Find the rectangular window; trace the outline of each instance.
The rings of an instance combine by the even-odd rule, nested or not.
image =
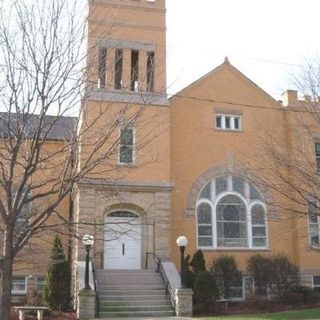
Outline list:
[[[216,128],[219,129],[225,130],[240,131],[241,129],[241,116],[227,115],[216,115]]]
[[[139,52],[135,50],[132,50],[131,53],[131,91],[133,91],[137,92],[139,87],[138,85],[139,67]]]
[[[315,247],[319,247],[319,236],[320,232],[319,219],[319,209],[316,201],[309,201],[308,205],[308,209],[309,235],[309,241],[310,245]]]
[[[235,283],[230,287],[229,292],[229,299],[232,300],[243,300],[245,296],[244,293],[244,282],[243,278],[242,278],[237,281],[233,282]]]
[[[43,292],[45,284],[45,276],[38,276],[37,279],[37,291],[39,292]]]
[[[314,291],[319,291],[320,293],[320,276],[318,275],[314,276],[313,275],[313,280],[312,284]]]
[[[222,116],[216,116],[216,128],[217,128],[221,129],[222,127]]]
[[[12,294],[26,294],[26,287],[27,289],[26,282],[26,277],[24,276],[14,276],[12,279],[12,286],[11,288]]]
[[[26,202],[22,207],[19,214],[18,215],[15,224],[15,230],[16,234],[20,234],[22,233],[28,228],[29,224],[30,215],[31,215],[32,206],[31,202]],[[23,201],[27,201],[27,199],[31,197],[31,189],[30,191],[28,187],[25,187],[22,194],[21,199]],[[15,192],[12,193],[15,194]]]
[[[121,49],[116,49],[115,54],[115,89],[117,90],[121,90],[122,88],[122,83],[123,57],[123,50]]]
[[[122,128],[120,131],[120,146],[119,163],[124,164],[129,164],[134,162],[134,129],[132,128]]]
[[[99,49],[99,64],[98,77],[99,81],[98,86],[100,88],[104,88],[106,84],[106,67],[107,53],[107,49],[102,47],[102,48]]]
[[[320,143],[315,143],[315,152],[316,162],[317,172],[320,173]]]
[[[154,91],[154,66],[155,58],[154,60],[155,53],[153,52],[148,52],[147,55],[147,91],[152,92],[150,91]]]

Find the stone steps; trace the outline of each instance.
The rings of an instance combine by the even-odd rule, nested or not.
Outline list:
[[[164,284],[160,275],[151,270],[96,270],[96,276],[99,293],[99,312],[100,318],[121,317],[165,317],[174,316],[173,308],[166,292]]]

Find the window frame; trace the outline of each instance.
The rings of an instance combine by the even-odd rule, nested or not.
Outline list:
[[[318,214],[316,214],[317,223],[311,223],[310,218],[311,212],[309,212],[309,205],[315,202],[311,200],[309,200],[307,204],[307,216],[308,234],[308,242],[310,247],[313,248],[319,248],[320,246],[320,215]],[[318,241],[319,243],[316,245],[312,244],[311,237],[312,236],[311,231],[311,225],[316,225],[317,229]],[[316,203],[317,209],[318,210],[319,210],[318,206]]]
[[[312,275],[312,289],[315,290],[313,289],[318,289],[318,287],[320,291],[320,283],[319,285],[315,285],[314,277],[315,278],[316,277],[320,277],[320,275]]]
[[[46,281],[46,276],[44,275],[38,275],[36,278],[36,287],[38,292],[43,292],[44,290],[45,285]]]
[[[314,153],[315,157],[316,171],[319,175],[320,173],[320,153],[318,156],[317,151],[317,145],[319,145],[320,147],[320,142],[316,141],[315,142],[315,155]]]
[[[215,113],[215,128],[216,130],[227,131],[241,132],[242,130],[242,115],[226,114],[217,113],[216,115]],[[235,127],[235,119],[238,119],[238,128]],[[226,119],[229,119],[229,127],[226,127]],[[217,125],[218,123],[217,119],[219,118],[220,120],[220,127]]]
[[[241,299],[240,297],[236,298],[230,298],[232,297],[228,298],[232,301],[244,301],[246,298],[246,278],[247,277],[243,276],[241,278],[241,285],[242,283],[241,287],[234,287],[236,286],[230,287],[230,289],[234,289],[241,288],[242,295]]]
[[[17,216],[15,223],[15,231],[16,235],[22,234],[29,226],[30,224],[30,215],[32,211],[32,202],[29,202],[23,206],[21,210],[24,210],[23,214],[19,216]],[[32,197],[32,191],[27,185],[26,187],[25,185],[24,190],[27,190],[28,196],[27,195],[28,198]]]
[[[13,276],[12,279],[11,293],[14,295],[25,295],[27,292],[27,277],[25,276],[21,276],[15,275],[17,276]],[[24,278],[24,283],[23,283],[25,288],[23,289],[25,290],[15,290],[12,288],[14,283],[17,279],[18,278]],[[22,284],[22,281],[21,282]]]
[[[243,177],[244,181],[244,195],[238,192],[233,191],[233,182],[232,177],[241,177],[234,175],[224,175],[215,177],[203,187],[199,193],[197,202],[196,203],[196,228],[197,248],[203,250],[227,251],[238,250],[269,250],[269,233],[267,219],[267,206],[261,199],[250,199],[250,185],[254,186],[260,194],[262,199],[263,198],[258,188],[253,184]],[[227,195],[234,195],[240,198],[245,205],[246,211],[246,220],[247,242],[247,247],[236,246],[232,247],[222,246],[218,246],[217,221],[217,206],[220,200]],[[198,218],[198,207],[203,203],[209,204],[211,207],[212,215],[211,219],[212,223],[212,246],[203,246],[199,245]],[[254,225],[252,223],[252,214],[251,209],[256,205],[261,205],[264,211],[264,225],[260,225],[265,228],[265,246],[253,246],[253,234],[252,229]],[[222,177],[227,177],[227,190],[216,195],[216,179]],[[209,183],[211,184],[211,190],[210,199],[203,198],[199,198],[204,188],[206,188]]]
[[[124,126],[119,128],[119,145],[118,160],[118,164],[121,165],[134,165],[136,162],[135,147],[136,139],[136,135],[135,128],[130,126]],[[130,162],[122,162],[121,159],[121,147],[126,145],[122,145],[121,142],[121,136],[122,130],[132,130],[132,137],[133,135],[131,151],[132,151],[132,161]]]

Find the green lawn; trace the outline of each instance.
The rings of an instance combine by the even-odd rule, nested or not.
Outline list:
[[[228,319],[245,320],[249,319],[256,320],[299,320],[316,319],[320,319],[320,309],[318,308],[316,309],[310,309],[302,310],[296,311],[298,310],[276,313],[272,313],[257,315],[252,315],[244,316],[246,315],[236,316],[229,316],[215,317],[211,317],[201,318],[201,320],[223,320]]]

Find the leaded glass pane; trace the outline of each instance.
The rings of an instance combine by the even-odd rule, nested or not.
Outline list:
[[[200,197],[198,198],[203,199],[211,199],[211,182],[207,184],[202,190],[200,194]]]
[[[120,140],[120,144],[123,145],[133,145],[133,129],[121,129]]]
[[[265,237],[256,237],[258,238],[253,238],[252,243],[254,248],[255,247],[266,247],[267,244],[266,239]]]
[[[244,204],[240,198],[234,195],[227,195],[220,200],[217,206],[217,220],[228,221],[246,221],[246,208]]]
[[[198,237],[198,245],[201,247],[211,247],[213,244],[212,237]]]
[[[212,227],[210,226],[198,226],[198,235],[201,236],[212,236]]]
[[[239,248],[246,247],[248,246],[247,241],[247,239],[239,239],[231,238],[233,239],[223,238],[218,238],[217,241],[217,246],[220,247],[234,247]]]
[[[203,203],[199,205],[197,210],[198,218],[198,223],[201,224],[211,224],[212,222],[212,216],[211,209],[210,205],[206,203]]]
[[[263,225],[263,227],[253,227],[252,229],[252,233],[253,237],[262,236],[266,236],[266,229]]]
[[[219,177],[215,179],[216,191],[216,195],[218,195],[223,192],[227,191],[227,178],[226,176],[223,176]]]
[[[233,191],[237,192],[243,195],[243,196],[245,195],[244,188],[244,184],[245,180],[243,178],[235,176],[233,176],[232,179]]]
[[[263,201],[262,197],[259,191],[258,190],[254,185],[250,183],[250,199],[253,200],[258,200]]]
[[[265,214],[264,209],[262,205],[257,204],[253,206],[251,210],[252,224],[255,225],[265,225]]]
[[[133,152],[132,147],[125,146],[121,146],[120,149],[120,163],[132,163],[133,161]]]

